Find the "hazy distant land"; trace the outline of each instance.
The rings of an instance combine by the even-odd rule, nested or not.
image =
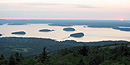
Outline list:
[[[88,27],[97,28],[111,28],[122,31],[130,31],[130,29],[128,28],[119,28],[120,26],[123,27],[130,27],[130,20],[126,20],[122,21],[118,20],[9,20],[1,19],[0,22],[1,25],[9,23],[7,24],[10,25],[19,25],[34,24],[47,24],[51,26],[66,26],[81,25],[87,25]]]

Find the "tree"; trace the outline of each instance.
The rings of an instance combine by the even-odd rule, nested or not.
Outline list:
[[[18,52],[16,54],[15,52],[15,57],[17,62],[20,62],[20,56]]]
[[[43,64],[46,59],[47,59],[46,48],[45,46],[43,49],[43,51],[40,58],[40,59]]]
[[[65,49],[61,51],[61,55],[63,55],[63,56],[67,54],[72,52],[69,48],[65,48]]]
[[[23,60],[24,58],[21,53],[20,55],[20,59]]]
[[[79,53],[84,56],[87,56],[88,55],[88,51],[86,46],[84,45],[82,49],[79,50]]]
[[[0,57],[0,60],[4,60],[5,59],[3,55],[3,53]]]
[[[7,65],[7,61],[2,54],[0,57],[0,65]]]
[[[9,65],[16,65],[15,59],[12,53],[9,59]]]
[[[82,57],[77,65],[85,65],[84,61],[83,63],[83,59]]]
[[[37,65],[38,61],[37,59],[33,59],[32,57],[28,58],[25,59],[23,64],[20,65]]]

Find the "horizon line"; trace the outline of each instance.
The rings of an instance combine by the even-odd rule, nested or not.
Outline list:
[[[47,20],[45,19],[50,20],[122,20],[120,19],[126,20],[130,20],[130,19],[118,18],[0,18],[1,19],[40,19]]]

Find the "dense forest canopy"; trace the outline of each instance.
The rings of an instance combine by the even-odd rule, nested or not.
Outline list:
[[[42,50],[42,49],[45,45],[47,47],[46,51],[49,52],[55,51],[61,49],[73,47],[78,46],[83,46],[84,44],[90,46],[101,46],[111,44],[115,44],[115,43],[119,44],[124,43],[128,43],[128,41],[107,41],[91,42],[77,42],[73,40],[59,41],[54,40],[50,39],[42,38],[30,38],[14,37],[3,37],[1,38],[0,39],[0,52],[1,50],[0,54],[4,54],[7,58],[8,56],[9,58],[10,54],[13,54],[17,52],[22,53],[23,56],[27,56],[40,54]]]
[[[0,58],[0,65],[128,65],[130,64],[129,60],[130,62],[130,51],[129,44],[112,44],[114,45],[100,46],[85,46],[87,45],[76,47],[67,48],[60,50],[50,53],[47,53],[46,51],[47,47],[43,47],[42,53],[38,55],[26,57],[23,57],[22,54],[18,53],[17,53],[10,55],[9,59],[5,59],[4,55],[1,55]]]

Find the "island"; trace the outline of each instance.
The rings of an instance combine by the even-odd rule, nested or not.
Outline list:
[[[51,32],[55,30],[43,29],[42,29],[38,31],[41,32]]]
[[[86,28],[86,26],[82,26],[85,28]]]
[[[1,37],[3,35],[1,34],[0,34]]]
[[[73,33],[75,34],[71,34],[70,37],[74,37],[79,38],[84,36],[84,33]]]
[[[75,31],[75,29],[73,28],[65,28],[62,30],[67,31]]]
[[[112,28],[118,30],[123,31],[128,31],[129,33],[130,29],[130,28],[121,28],[117,26],[118,27],[114,27]]]
[[[130,28],[119,28],[120,31],[130,31]]]
[[[12,32],[12,34],[23,35],[27,34],[25,33],[27,32],[21,31],[17,32]]]

